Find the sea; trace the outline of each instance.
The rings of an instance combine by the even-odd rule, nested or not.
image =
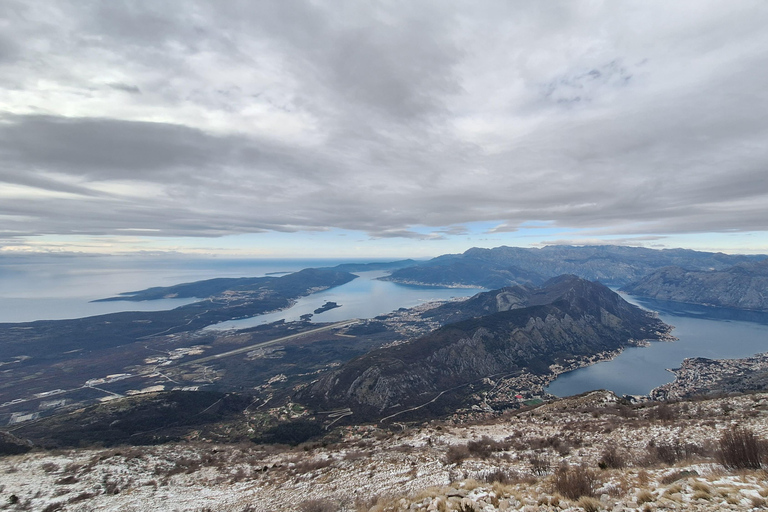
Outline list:
[[[358,262],[358,260],[306,259],[237,259],[208,257],[192,258],[184,256],[91,256],[42,254],[20,256],[0,255],[0,322],[22,322],[76,318],[123,311],[144,311],[167,310],[193,302],[197,299],[170,299],[140,302],[91,302],[97,299],[112,297],[122,293],[219,277],[258,277],[278,273],[298,271],[304,268],[333,266],[345,262]]]
[[[91,302],[98,299],[157,286],[166,286],[218,277],[255,277],[287,273],[311,267],[327,267],[349,262],[366,263],[374,260],[332,259],[258,259],[192,258],[184,256],[83,256],[57,255],[23,256],[1,255],[0,260],[0,323],[76,318],[122,311],[166,310],[190,303],[197,299],[169,299],[141,302]],[[675,378],[670,371],[688,357],[741,358],[768,351],[768,314],[649,300],[624,295],[625,299],[641,307],[657,312],[661,320],[675,327],[671,333],[679,339],[673,342],[651,342],[649,346],[628,348],[615,358],[561,375],[546,390],[556,396],[567,396],[595,389],[608,389],[620,395],[643,395]],[[209,329],[239,329],[281,320],[298,320],[301,315],[313,314],[312,322],[332,322],[355,318],[369,318],[432,301],[468,297],[483,290],[472,289],[409,286],[378,280],[384,272],[359,272],[358,278],[344,285],[301,298],[290,309],[212,325]],[[341,306],[315,315],[315,310],[331,300]]]
[[[307,268],[330,267],[343,263],[368,263],[382,260],[334,259],[238,259],[171,257],[68,256],[43,255],[18,257],[0,256],[0,323],[78,318],[122,311],[153,311],[166,310],[194,302],[196,298],[155,300],[142,302],[126,301],[92,302],[99,299],[158,286],[166,286],[220,277],[254,277],[277,276]],[[346,284],[299,299],[292,308],[251,318],[216,324],[212,329],[244,328],[280,320],[299,320],[300,315],[313,314],[313,321],[330,322],[356,318],[369,318],[388,313],[402,307],[408,308],[427,302],[470,296],[483,290],[473,289],[410,286],[377,280],[386,272],[360,272],[358,278]],[[314,311],[328,301],[336,302],[340,307],[314,315]]]

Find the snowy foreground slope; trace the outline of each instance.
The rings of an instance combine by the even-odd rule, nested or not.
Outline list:
[[[370,426],[346,428],[343,441],[332,445],[308,444],[293,448],[250,444],[230,445],[196,442],[158,446],[40,452],[0,458],[0,510],[71,511],[294,511],[317,512],[342,511],[449,510],[746,510],[767,508],[768,475],[761,469],[729,470],[718,462],[719,439],[734,426],[747,428],[762,440],[768,439],[768,393],[668,404],[622,405],[612,393],[594,392],[586,395],[553,402],[529,411],[473,423],[433,422],[415,427],[400,425],[385,430]],[[588,487],[571,496],[563,476],[587,476]],[[569,464],[571,470],[557,469]]]

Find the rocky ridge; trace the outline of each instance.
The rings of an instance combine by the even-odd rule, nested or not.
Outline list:
[[[689,270],[676,266],[663,268],[652,273],[640,280],[622,288],[622,291],[635,295],[656,299],[712,306],[763,311],[768,311],[768,259],[760,262],[741,263],[727,269],[707,271]]]
[[[297,401],[321,410],[347,406],[364,418],[370,419],[398,413],[404,407],[418,408],[422,404],[431,404],[447,392],[444,400],[472,393],[474,383],[489,379],[519,381],[522,375],[554,376],[563,365],[570,365],[575,359],[592,357],[601,353],[611,353],[644,339],[663,339],[670,329],[651,314],[629,304],[605,286],[570,276],[562,276],[549,281],[539,289],[519,287],[486,293],[459,304],[448,304],[439,308],[438,316],[465,318],[468,313],[480,311],[487,314],[450,324],[409,342],[373,351],[349,362],[319,379],[297,395]],[[498,382],[486,382],[495,390],[500,387]],[[515,389],[506,386],[513,396]]]

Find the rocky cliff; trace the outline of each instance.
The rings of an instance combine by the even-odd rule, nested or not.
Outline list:
[[[677,266],[663,268],[630,285],[623,287],[622,291],[632,294],[656,299],[732,308],[768,311],[768,259],[760,262],[751,262],[741,263],[721,271],[704,271],[686,270]]]
[[[362,413],[374,415],[396,405],[412,405],[423,403],[436,395],[483,378],[524,371],[542,374],[551,372],[549,366],[566,358],[588,357],[601,352],[616,350],[637,340],[660,338],[669,328],[652,315],[629,304],[605,286],[570,276],[562,276],[549,281],[540,289],[517,287],[481,294],[469,300],[469,311],[482,311],[486,314],[447,325],[425,336],[397,346],[376,350],[351,361],[312,384],[298,395],[298,401],[322,408],[345,406]],[[441,313],[450,314],[447,306]],[[462,304],[452,305],[459,310]]]

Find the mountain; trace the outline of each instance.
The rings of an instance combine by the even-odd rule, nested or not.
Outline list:
[[[658,270],[638,281],[622,288],[626,293],[655,299],[731,308],[768,311],[768,259],[758,262],[744,262],[724,270],[710,271],[687,270],[678,266],[667,267]]]
[[[350,272],[364,272],[371,271],[392,270],[412,266],[418,264],[417,260],[410,259],[387,262],[355,263],[346,263],[340,264],[331,268],[339,271]]]
[[[472,248],[461,254],[443,255],[420,264],[396,270],[386,279],[399,283],[448,286],[472,286],[495,289],[515,284],[540,285],[549,278],[564,274],[573,274],[588,280],[596,280],[611,285],[624,285],[635,281],[659,268],[675,265],[694,270],[722,270],[739,263],[752,262],[766,256],[732,255],[677,249],[657,250],[633,247],[613,246],[549,246],[539,249],[508,247],[503,246],[491,249]]]
[[[439,394],[488,377],[525,372],[541,375],[551,375],[550,365],[574,358],[589,357],[602,352],[617,350],[638,340],[660,338],[670,329],[652,314],[629,304],[605,286],[573,276],[562,276],[548,281],[539,289],[519,287],[480,294],[469,301],[473,311],[487,311],[487,314],[450,324],[409,342],[376,350],[350,361],[312,384],[297,395],[297,401],[318,408],[348,407],[363,416],[373,417],[395,406],[409,406],[425,403]]]

